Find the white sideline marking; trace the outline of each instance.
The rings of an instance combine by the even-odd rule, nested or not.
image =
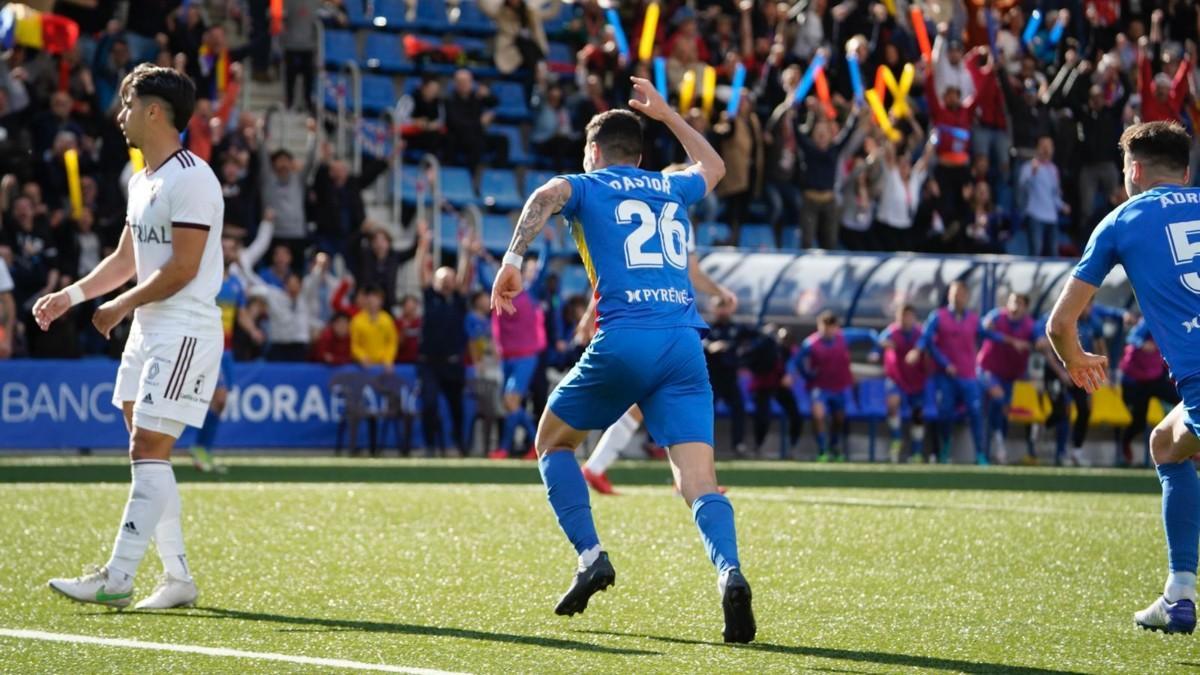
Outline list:
[[[1135,512],[1074,509],[1057,507],[1015,506],[949,502],[943,503],[928,503],[869,498],[830,498],[773,494],[738,493],[737,499],[784,502],[819,506],[823,505],[836,506],[872,506],[902,508],[960,510],[1016,513],[1038,515],[1111,516],[1141,518],[1160,518],[1159,514]]]
[[[357,670],[402,673],[413,675],[456,675],[448,671],[367,663],[341,659],[310,657],[273,653],[245,651],[241,650],[124,639],[99,637],[29,630],[0,628],[0,636],[6,637],[78,644],[87,644],[148,650],[199,654],[211,656],[243,658]]]

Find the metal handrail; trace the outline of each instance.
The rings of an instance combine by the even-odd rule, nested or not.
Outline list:
[[[428,220],[433,234],[434,260],[436,266],[440,267],[442,263],[441,218],[443,202],[442,191],[442,180],[440,162],[435,155],[428,153],[423,156],[419,165],[420,170],[436,177],[431,184],[430,197],[431,201],[432,215]],[[422,198],[419,202],[422,206],[424,202]]]

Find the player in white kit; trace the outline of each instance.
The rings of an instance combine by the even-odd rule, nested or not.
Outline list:
[[[51,589],[77,601],[124,607],[131,603],[135,573],[153,537],[165,571],[151,595],[136,605],[137,609],[162,609],[194,604],[198,594],[186,561],[180,514],[180,499],[170,460],[171,449],[186,426],[201,427],[218,379],[223,342],[221,315],[214,301],[223,280],[222,242],[223,196],[217,179],[207,164],[180,146],[180,132],[186,127],[195,106],[195,87],[188,77],[173,70],[141,64],[126,77],[119,92],[123,107],[118,120],[130,146],[142,150],[146,168],[129,178],[127,222],[116,251],[102,261],[87,276],[62,291],[42,297],[34,306],[35,318],[43,330],[74,305],[119,289],[136,274],[137,285],[97,308],[92,323],[104,337],[132,311],[133,323],[117,374],[113,403],[122,409],[130,436],[132,486],[108,564],[75,579],[51,579]]]

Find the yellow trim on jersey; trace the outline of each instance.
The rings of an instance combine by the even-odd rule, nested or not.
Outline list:
[[[581,258],[593,288],[597,286],[597,277],[583,231],[582,221],[578,220],[574,220],[571,224],[571,231]]]

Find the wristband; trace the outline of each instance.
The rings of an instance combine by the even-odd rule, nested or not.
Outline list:
[[[85,295],[82,289],[78,285],[72,284],[64,289],[64,291],[70,300],[72,307],[86,301]]]
[[[523,264],[524,256],[512,251],[507,251],[503,257],[502,264],[507,265],[511,265],[519,270]]]

